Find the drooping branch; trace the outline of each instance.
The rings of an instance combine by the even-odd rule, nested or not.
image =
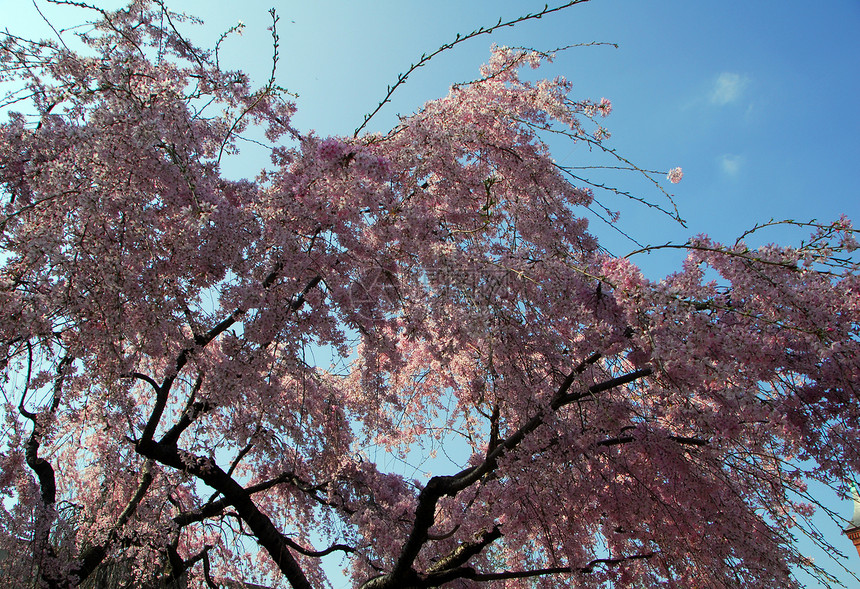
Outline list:
[[[689,242],[682,244],[676,244],[670,243],[659,245],[650,245],[633,251],[624,256],[626,259],[638,254],[651,252],[664,249],[678,249],[687,251],[694,250],[708,252],[734,257],[760,264],[779,267],[794,272],[801,270],[796,261],[792,260],[779,261],[769,260],[760,257],[756,257],[754,251],[749,249],[740,252],[725,248],[711,247]]]

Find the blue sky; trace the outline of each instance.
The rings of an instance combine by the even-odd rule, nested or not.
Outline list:
[[[411,113],[425,101],[444,95],[451,83],[473,79],[492,43],[550,49],[575,43],[610,42],[621,47],[584,47],[567,51],[542,72],[548,76],[563,75],[574,83],[576,96],[613,100],[613,114],[604,122],[613,135],[609,145],[642,167],[654,169],[684,168],[684,181],[670,188],[689,227],[684,228],[655,213],[607,195],[605,205],[622,210],[621,228],[644,243],[682,242],[700,232],[728,241],[753,225],[773,218],[832,221],[843,212],[860,223],[860,118],[857,108],[860,91],[860,0],[724,0],[718,3],[683,0],[593,0],[586,4],[461,44],[417,71],[373,121],[372,130],[385,130],[396,122],[396,113]],[[296,126],[322,134],[349,135],[383,96],[387,86],[416,59],[459,34],[543,8],[544,0],[333,1],[279,0],[172,0],[170,7],[202,17],[207,24],[190,35],[200,41],[211,40],[241,19],[246,25],[243,36],[230,38],[223,47],[224,63],[248,71],[262,84],[271,68],[270,6],[274,3],[279,15],[280,53],[278,83],[299,94]],[[16,0],[0,0],[1,25],[17,33],[49,34],[32,5]],[[252,176],[265,163],[265,155],[252,150],[229,164],[228,174]],[[678,258],[654,254],[634,258],[654,278],[672,270]],[[637,247],[598,222],[591,227],[614,252],[623,255]],[[584,146],[552,145],[560,163],[573,165],[588,158]],[[632,176],[619,181],[645,198],[659,199],[659,194]],[[79,19],[75,11],[40,5],[59,29],[66,18]],[[763,241],[798,241],[806,234],[776,231],[762,234]],[[849,556],[848,567],[860,572],[860,562],[848,539],[835,540]],[[822,499],[848,518],[850,505],[822,492]],[[838,535],[840,526],[824,518],[816,522],[827,534]],[[816,561],[838,574],[823,554],[815,554]]]

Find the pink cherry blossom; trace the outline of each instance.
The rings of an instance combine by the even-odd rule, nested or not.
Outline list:
[[[792,223],[813,234],[798,246],[723,244],[701,234],[678,246],[687,254],[678,271],[658,281],[648,280],[632,256],[615,257],[602,248],[585,220],[600,180],[586,181],[552,161],[547,134],[595,144],[609,138],[593,117],[610,113],[611,103],[577,98],[569,81],[521,79],[520,67],[538,67],[551,56],[526,49],[495,48],[477,78],[405,117],[387,134],[323,137],[293,128],[295,107],[274,83],[255,89],[243,73],[221,71],[213,55],[180,38],[161,3],[141,0],[86,29],[82,55],[50,41],[36,44],[8,35],[0,39],[0,76],[30,88],[32,116],[6,112],[0,127],[0,308],[0,369],[5,403],[0,448],[0,572],[47,587],[77,586],[112,571],[136,587],[181,579],[195,589],[243,582],[302,588],[327,586],[323,556],[337,554],[355,587],[730,587],[792,587],[792,567],[809,567],[792,538],[812,509],[805,500],[806,481],[844,482],[860,469],[860,279],[850,254],[857,244],[851,221]],[[256,126],[276,145],[255,181],[232,181],[220,173],[221,158],[240,149],[242,134]]]
[[[598,105],[598,109],[600,112],[601,116],[607,116],[611,113],[612,109],[612,105],[610,100],[604,97],[600,101]]]
[[[678,184],[682,180],[683,176],[683,171],[679,166],[670,170],[666,178],[672,183]]]

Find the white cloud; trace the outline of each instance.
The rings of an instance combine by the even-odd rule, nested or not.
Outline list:
[[[739,74],[730,72],[720,73],[715,80],[710,95],[710,103],[721,106],[735,102],[740,98],[748,83],[748,78]]]
[[[725,154],[719,157],[719,166],[724,174],[730,177],[736,177],[739,173],[744,162],[744,158],[742,156],[733,154]]]

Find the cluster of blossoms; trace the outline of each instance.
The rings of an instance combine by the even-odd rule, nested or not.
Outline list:
[[[37,574],[44,587],[68,587],[113,568],[128,570],[140,586],[183,579],[193,588],[232,584],[238,579],[305,589],[327,583],[321,557],[342,552],[355,585],[362,588],[575,586],[584,588],[660,586],[792,586],[791,566],[809,566],[790,541],[805,475],[832,482],[860,469],[860,405],[854,392],[860,375],[860,281],[850,259],[833,255],[857,246],[848,220],[821,226],[806,248],[726,246],[703,236],[690,240],[682,269],[660,281],[650,281],[630,259],[611,257],[589,230],[584,212],[595,196],[553,162],[542,136],[553,131],[591,143],[606,136],[593,117],[611,112],[610,101],[574,100],[567,80],[524,81],[518,70],[549,58],[538,52],[498,47],[476,81],[458,86],[382,135],[321,138],[291,128],[292,106],[272,83],[256,91],[238,72],[225,72],[177,34],[161,2],[136,1],[125,11],[109,13],[88,38],[91,58],[50,43],[28,45],[8,35],[0,45],[0,70],[34,89],[37,123],[16,114],[0,125],[0,197],[4,198],[0,267],[0,367],[6,399],[0,458],[0,547],[7,553],[3,575]],[[264,126],[269,140],[295,140],[272,149],[272,166],[254,182],[225,179],[218,164],[250,123]],[[457,465],[436,476],[397,471],[391,464],[418,462],[439,452]],[[201,108],[208,100],[225,108],[219,116]]]

